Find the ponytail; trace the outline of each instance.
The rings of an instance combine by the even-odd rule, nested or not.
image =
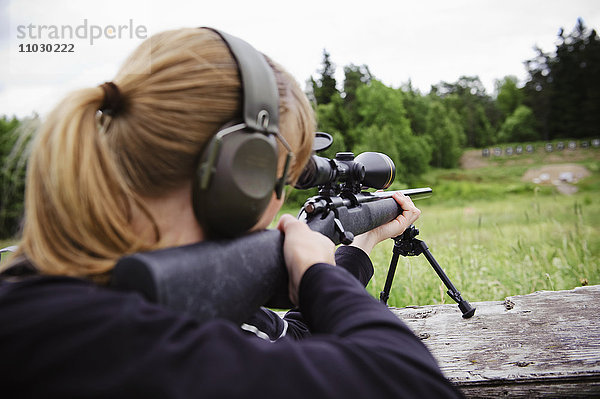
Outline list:
[[[78,91],[68,96],[49,116],[38,135],[34,151],[28,165],[27,188],[25,203],[26,213],[23,241],[20,248],[39,270],[48,274],[58,274],[92,276],[102,275],[111,269],[116,259],[124,254],[141,250],[146,248],[130,227],[133,206],[143,207],[116,168],[115,155],[107,146],[106,132],[99,131],[95,116],[105,96],[101,87]]]

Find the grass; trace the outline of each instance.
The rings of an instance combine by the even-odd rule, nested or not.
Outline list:
[[[600,205],[589,200],[587,193],[568,197],[560,195],[549,196],[515,195],[508,198],[494,201],[484,200],[474,202],[467,206],[429,205],[419,203],[423,213],[417,225],[421,232],[419,238],[427,243],[432,253],[456,286],[469,301],[501,300],[506,296],[530,293],[539,290],[555,290],[568,289],[587,284],[600,284]],[[453,302],[445,293],[445,288],[423,256],[400,259],[388,303],[392,306],[403,306]],[[394,242],[390,240],[377,246],[371,255],[376,271],[368,289],[376,298],[384,283]]]

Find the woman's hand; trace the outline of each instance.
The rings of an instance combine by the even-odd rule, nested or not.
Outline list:
[[[395,219],[370,231],[357,236],[351,245],[359,248],[369,255],[374,246],[386,239],[395,237],[403,233],[405,229],[417,220],[421,212],[413,203],[410,197],[406,196],[399,192],[395,192],[393,197],[403,210],[402,214]]]
[[[332,241],[325,236],[317,232],[312,231],[306,223],[298,220],[292,216],[286,214],[281,217],[278,223],[277,228],[284,233],[285,237],[283,247],[285,260],[289,278],[289,292],[290,298],[293,304],[298,305],[298,290],[302,277],[307,269],[314,264],[321,263],[335,264],[335,246]]]

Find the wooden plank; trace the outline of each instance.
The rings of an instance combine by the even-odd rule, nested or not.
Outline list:
[[[443,373],[464,392],[467,397],[538,397],[542,396],[565,397],[600,397],[600,286],[589,286],[567,291],[543,291],[528,295],[507,297],[504,301],[472,303],[478,308],[473,318],[463,319],[457,306],[452,304],[401,308],[391,308],[424,342],[438,360]]]

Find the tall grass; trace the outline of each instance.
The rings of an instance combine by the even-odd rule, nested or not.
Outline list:
[[[600,204],[591,200],[589,193],[571,196],[560,196],[513,195],[506,199],[473,201],[466,205],[454,206],[418,203],[423,212],[417,224],[421,232],[419,238],[425,241],[433,254],[456,286],[469,301],[500,300],[509,295],[532,293],[537,290],[555,290],[568,289],[587,284],[600,284]],[[388,303],[392,306],[403,306],[453,302],[445,293],[445,288],[423,256],[400,259]],[[384,284],[394,241],[390,240],[377,246],[371,256],[375,265],[375,274],[367,289],[376,297]]]

